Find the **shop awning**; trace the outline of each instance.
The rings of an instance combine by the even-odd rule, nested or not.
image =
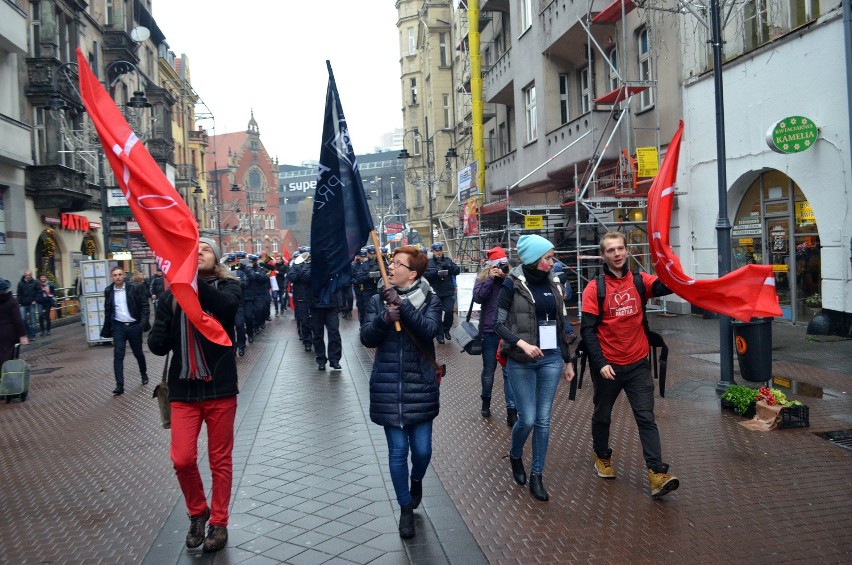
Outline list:
[[[631,0],[615,0],[592,19],[592,23],[601,24],[607,23],[610,24],[618,22],[622,17],[636,8],[636,4]],[[622,12],[622,2],[624,4],[624,8]]]

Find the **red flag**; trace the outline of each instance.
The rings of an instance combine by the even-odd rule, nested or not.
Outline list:
[[[661,281],[676,294],[695,306],[745,321],[755,317],[782,316],[775,289],[775,281],[771,265],[746,265],[720,278],[712,280],[695,280],[685,275],[678,257],[672,251],[669,241],[671,213],[673,205],[680,145],[683,129],[683,121],[671,141],[659,172],[653,183],[648,196],[648,230],[651,255],[656,272]]]
[[[231,340],[219,321],[203,312],[197,297],[198,247],[199,234],[195,219],[185,203],[132,130],[111,98],[92,72],[82,51],[78,48],[77,55],[81,96],[86,109],[96,129],[117,181],[125,196],[147,242],[155,254],[157,262],[171,286],[171,290],[191,324],[212,342],[225,346],[231,346]]]

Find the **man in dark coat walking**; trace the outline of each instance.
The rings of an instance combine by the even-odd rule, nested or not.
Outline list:
[[[24,271],[23,275],[17,286],[17,290],[16,297],[21,310],[21,316],[27,329],[29,339],[35,338],[36,332],[36,322],[37,306],[36,301],[39,290],[39,283],[33,277],[32,273],[29,269]]]
[[[445,256],[442,243],[434,243],[431,247],[433,256],[429,261],[429,265],[424,275],[440,299],[443,313],[442,331],[437,337],[438,343],[443,343],[451,338],[450,332],[453,324],[456,298],[455,277],[460,273],[460,269],[450,258]]]
[[[104,292],[104,324],[101,330],[101,337],[113,339],[114,349],[114,372],[116,384],[113,394],[117,396],[124,393],[124,361],[126,346],[129,342],[132,351],[138,363],[143,385],[148,383],[147,367],[142,345],[142,334],[151,328],[149,317],[150,310],[147,290],[142,286],[125,281],[125,273],[121,267],[114,267],[111,272],[113,283],[107,286]]]

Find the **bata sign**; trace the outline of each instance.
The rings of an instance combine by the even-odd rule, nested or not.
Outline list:
[[[803,116],[790,116],[779,121],[772,125],[767,132],[766,138],[769,148],[776,152],[788,154],[803,152],[811,147],[819,136],[819,130],[812,120]]]

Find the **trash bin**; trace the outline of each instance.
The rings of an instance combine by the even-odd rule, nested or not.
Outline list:
[[[772,317],[766,318],[753,318],[748,322],[733,321],[732,323],[739,366],[742,378],[750,382],[766,382],[772,378]]]

